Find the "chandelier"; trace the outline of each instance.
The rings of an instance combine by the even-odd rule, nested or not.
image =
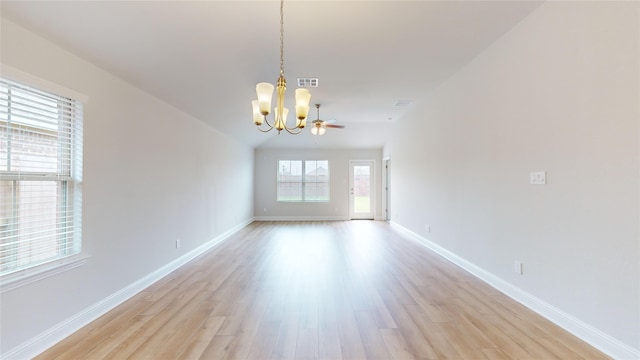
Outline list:
[[[283,0],[280,0],[280,74],[275,87],[277,92],[276,105],[274,108],[274,122],[272,125],[267,118],[270,113],[274,87],[271,83],[259,83],[256,85],[257,99],[252,101],[253,114],[253,121],[260,131],[265,132],[271,131],[274,127],[280,133],[283,129],[292,134],[299,134],[306,125],[306,119],[308,114],[311,95],[307,88],[299,88],[295,90],[295,98],[296,122],[295,126],[288,127],[286,123],[288,113],[288,109],[284,107],[284,96],[286,89],[286,81],[284,77],[284,21]],[[266,127],[262,126],[266,122]]]

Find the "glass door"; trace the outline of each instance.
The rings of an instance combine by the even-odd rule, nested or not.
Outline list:
[[[364,161],[350,161],[350,219],[374,219],[374,161],[370,160]]]

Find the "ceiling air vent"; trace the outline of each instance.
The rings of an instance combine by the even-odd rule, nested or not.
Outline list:
[[[297,78],[298,87],[303,87],[310,88],[317,87],[318,85],[318,78]]]
[[[413,101],[409,100],[399,100],[393,105],[396,107],[407,107],[413,104]]]

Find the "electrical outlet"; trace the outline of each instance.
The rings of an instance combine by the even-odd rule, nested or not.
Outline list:
[[[176,239],[175,245],[177,250],[179,247],[180,249],[181,244],[181,240],[180,239]]]

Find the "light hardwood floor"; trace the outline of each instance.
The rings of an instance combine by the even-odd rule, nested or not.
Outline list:
[[[435,254],[397,233],[384,222],[353,221],[343,222],[254,223],[205,254],[171,274],[40,355],[38,359],[400,359],[609,359],[598,351]]]

